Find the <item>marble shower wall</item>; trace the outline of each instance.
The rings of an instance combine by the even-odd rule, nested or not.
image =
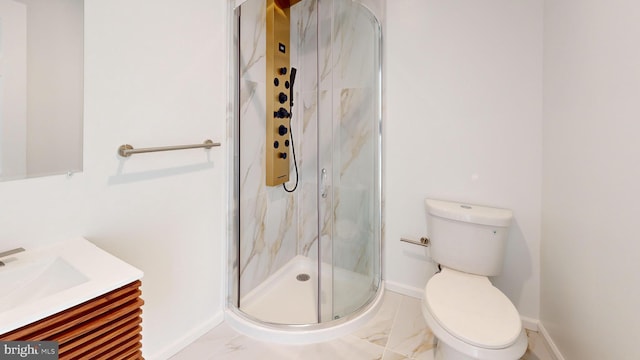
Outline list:
[[[358,5],[349,0],[304,0],[291,8],[291,64],[298,69],[295,87],[292,130],[300,179],[295,193],[286,193],[281,186],[269,187],[265,186],[265,101],[266,71],[265,48],[266,12],[264,0],[248,0],[241,5],[240,39],[240,149],[240,295],[244,296],[298,254],[318,259],[319,243],[322,261],[352,271],[372,276],[374,252],[374,164],[378,132],[377,123],[374,119],[376,102],[373,90],[378,73],[374,72],[374,36],[370,19]],[[318,168],[327,170],[327,198],[318,197]],[[288,187],[293,188],[295,173],[293,162]],[[318,242],[318,227],[322,236]]]

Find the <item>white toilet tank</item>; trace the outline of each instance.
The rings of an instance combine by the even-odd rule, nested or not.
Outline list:
[[[501,274],[509,227],[513,216],[511,210],[437,200],[426,199],[427,217],[427,232],[431,242],[430,253],[434,261],[442,265],[459,271],[486,276],[493,276]]]

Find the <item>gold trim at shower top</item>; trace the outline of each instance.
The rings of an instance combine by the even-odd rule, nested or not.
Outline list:
[[[283,8],[288,8],[303,0],[275,0],[275,2],[279,8],[285,9]]]
[[[122,157],[128,157],[134,154],[153,152],[169,151],[200,148],[210,149],[213,147],[217,147],[221,145],[219,142],[214,142],[211,140],[205,140],[204,143],[200,144],[183,145],[159,147],[143,148],[136,149],[132,146],[128,144],[122,145],[118,148],[118,154]]]
[[[274,186],[282,184],[289,180],[290,163],[289,152],[290,142],[289,129],[291,113],[291,108],[289,100],[290,90],[289,78],[291,69],[290,62],[290,11],[291,1],[283,0],[266,0],[266,133],[265,145],[266,168],[266,186]]]

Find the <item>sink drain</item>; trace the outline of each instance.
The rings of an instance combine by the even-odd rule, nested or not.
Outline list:
[[[296,279],[299,281],[308,281],[310,279],[310,275],[303,273],[296,275]]]

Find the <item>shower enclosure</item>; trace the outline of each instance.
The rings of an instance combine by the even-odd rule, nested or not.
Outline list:
[[[246,0],[233,6],[232,86],[233,123],[230,141],[233,147],[232,207],[229,250],[228,308],[235,314],[253,323],[297,329],[344,323],[365,311],[380,294],[381,285],[381,29],[375,16],[360,2],[349,0],[324,0],[274,1],[287,7],[290,24],[290,40],[287,51],[290,58],[290,72],[295,68],[295,84],[289,74],[279,80],[273,79],[267,69],[267,6],[275,0]],[[265,180],[265,152],[282,145],[266,142],[265,137],[268,130],[265,118],[278,115],[267,112],[267,86],[285,87],[293,98],[281,103],[288,105],[293,100],[285,133],[287,154],[289,162],[289,181],[283,185],[269,186]]]

